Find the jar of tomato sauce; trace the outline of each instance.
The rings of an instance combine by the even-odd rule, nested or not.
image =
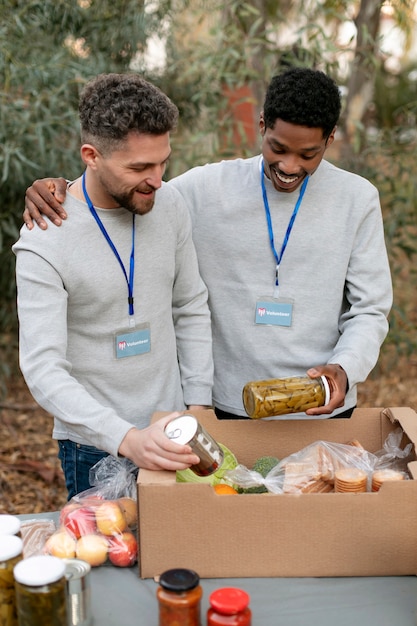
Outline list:
[[[227,587],[215,590],[211,594],[209,598],[210,607],[207,613],[207,626],[251,626],[251,610],[249,606],[250,599],[248,594],[244,591],[238,588]]]
[[[198,574],[192,570],[186,569],[178,568],[165,571],[160,577],[157,592],[157,597],[159,605],[159,626],[177,626],[179,623],[182,626],[201,626],[201,604],[202,590]]]

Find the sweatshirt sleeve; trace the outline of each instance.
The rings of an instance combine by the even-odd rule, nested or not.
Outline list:
[[[378,192],[374,187],[362,220],[357,227],[354,243],[347,270],[345,290],[347,305],[340,318],[340,338],[335,347],[333,356],[330,362],[339,363],[346,371],[350,387],[365,380],[377,362],[381,346],[388,332],[388,315],[391,309],[393,296],[390,270],[384,238],[383,224]]]
[[[101,404],[71,375],[71,363],[66,359],[67,339],[67,294],[60,275],[45,258],[25,245],[25,233],[13,248],[16,255],[16,273],[19,325],[19,351],[21,371],[33,396],[44,409],[70,426],[72,431],[78,433],[81,439],[117,457],[119,445],[128,431],[132,428],[132,424],[119,417],[114,410]]]

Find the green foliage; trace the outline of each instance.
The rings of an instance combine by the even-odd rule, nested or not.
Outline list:
[[[197,1],[188,3],[193,7],[184,12],[184,2],[177,2],[177,11],[170,15],[172,28],[167,39],[167,55],[169,62],[163,74],[159,73],[152,78],[179,106],[181,117],[179,132],[173,143],[178,158],[171,165],[170,175],[175,175],[193,166],[221,158],[251,155],[259,145],[248,140],[243,128],[234,120],[227,89],[238,89],[243,86],[250,86],[252,94],[243,97],[242,101],[253,104],[256,127],[266,87],[272,76],[290,65],[318,66],[336,77],[338,69],[337,49],[333,37],[316,21],[309,22],[308,15],[295,34],[294,41],[285,45],[277,45],[281,32],[293,18],[290,8],[292,3],[261,0],[246,2],[235,0],[225,3],[221,0]],[[189,35],[195,30],[205,34],[201,37]],[[325,12],[334,11],[325,7]],[[314,16],[322,15],[319,10]],[[237,146],[236,131],[239,138]]]
[[[164,90],[180,108],[181,120],[178,132],[172,139],[174,154],[167,177],[172,176],[194,165],[226,157],[252,154],[259,146],[249,142],[241,124],[235,121],[225,89],[250,85],[252,95],[241,97],[253,105],[256,127],[265,88],[272,75],[291,64],[319,67],[339,79],[341,49],[337,46],[337,32],[343,21],[352,20],[358,4],[351,0],[324,0],[306,3],[266,0],[243,2],[239,0],[160,0],[152,3],[138,0],[1,0],[0,7],[0,261],[0,386],[9,365],[15,366],[16,328],[14,261],[10,248],[18,236],[26,187],[36,178],[47,176],[76,177],[80,171],[77,103],[80,90],[89,78],[101,72],[134,70],[144,74]],[[416,348],[417,340],[416,325],[416,190],[417,173],[414,138],[417,106],[416,85],[408,69],[395,76],[379,73],[376,82],[376,108],[377,138],[347,166],[372,180],[380,190],[395,290],[395,300],[388,343],[406,353]],[[168,61],[165,70],[149,70],[142,60],[148,39],[155,33],[165,40]],[[410,37],[411,0],[394,0],[391,4],[406,36]],[[284,46],[280,34],[293,25],[293,35]],[[371,55],[370,66],[378,68],[377,57]]]
[[[145,15],[140,1],[134,0],[40,0],[3,0],[0,4],[0,259],[2,270],[0,277],[0,335],[8,338],[0,343],[0,381],[7,374],[11,363],[10,352],[16,345],[16,314],[15,305],[14,258],[10,248],[17,238],[21,226],[25,189],[34,179],[50,175],[74,177],[80,172],[78,117],[77,110],[80,87],[92,76],[105,71],[125,71],[136,53],[146,42],[145,30],[152,27],[153,14]]]

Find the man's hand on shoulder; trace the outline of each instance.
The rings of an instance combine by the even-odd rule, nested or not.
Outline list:
[[[67,187],[67,181],[63,178],[45,178],[34,181],[31,187],[27,187],[25,198],[25,209],[23,215],[23,220],[29,230],[32,230],[35,221],[41,229],[46,230],[48,225],[41,215],[47,216],[55,225],[60,226],[67,216],[65,211],[61,204],[65,198]]]

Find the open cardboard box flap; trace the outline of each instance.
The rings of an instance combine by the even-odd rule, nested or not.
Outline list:
[[[415,411],[409,407],[396,407],[394,408],[387,408],[382,411],[383,415],[387,416],[393,424],[399,424],[409,439],[414,445],[414,449],[416,449],[417,435],[417,415]],[[408,464],[408,468],[411,476],[415,480],[417,476],[417,461],[413,461]]]
[[[335,576],[412,575],[417,574],[417,535],[414,521],[417,517],[417,482],[411,480],[384,484],[378,493],[350,494],[307,494],[218,496],[210,485],[176,483],[174,472],[140,470],[138,479],[140,574],[143,578],[153,577],[172,567],[188,567],[198,572],[201,577]],[[400,425],[404,431],[404,443],[417,442],[417,414],[409,407],[356,409],[350,419],[269,421],[239,420],[218,420],[212,410],[193,413],[214,439],[230,448],[241,463],[249,467],[260,455],[272,455],[283,458],[318,440],[345,443],[356,438],[370,453],[381,450],[388,434]],[[411,476],[416,477],[417,461],[410,464]],[[154,421],[167,413],[155,413]]]

